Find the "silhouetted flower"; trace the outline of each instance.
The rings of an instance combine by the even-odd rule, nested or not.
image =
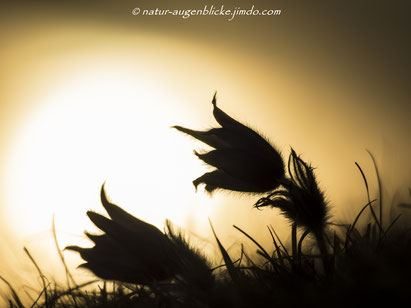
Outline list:
[[[323,231],[328,217],[327,203],[322,192],[318,187],[312,167],[302,160],[292,148],[288,164],[288,171],[290,176],[290,180],[283,180],[284,189],[278,189],[266,197],[262,198],[256,203],[256,207],[272,206],[280,209],[284,215],[297,225],[316,233]]]
[[[216,95],[214,95],[212,102],[214,107],[213,114],[216,120],[221,126],[221,128],[215,128],[205,131],[199,131],[193,130],[179,126],[173,126],[178,130],[187,134],[207,144],[216,149],[202,154],[195,151],[196,156],[208,164],[217,168],[216,170],[205,174],[193,181],[196,188],[200,184],[205,184],[205,190],[211,193],[216,189],[223,189],[242,192],[261,193],[273,190],[279,186],[279,181],[284,177],[284,163],[278,151],[256,132],[235,120],[218,108],[216,104]]]
[[[323,193],[319,188],[314,175],[313,168],[302,160],[292,148],[289,163],[289,171],[292,182],[295,185],[290,185],[289,189],[290,197],[298,211],[296,219],[300,225],[306,225],[309,229],[319,231],[324,229],[328,216],[327,202],[326,201]]]
[[[114,204],[110,203],[107,199],[103,185],[101,191],[101,201],[110,218],[105,217],[89,210],[87,214],[93,223],[105,233],[101,235],[93,235],[86,232],[87,237],[96,244],[91,248],[84,248],[76,246],[69,246],[65,249],[78,252],[86,262],[79,267],[91,270],[97,276],[103,279],[120,281],[138,284],[148,284],[155,281],[170,280],[176,277],[184,284],[200,288],[205,292],[212,287],[214,279],[208,263],[203,255],[189,245],[181,231],[175,231],[171,223],[167,220],[165,234],[154,226],[138,219]]]
[[[105,233],[101,235],[93,235],[86,232],[87,237],[94,242],[95,246],[91,248],[83,248],[76,246],[68,246],[66,249],[79,252],[81,257],[87,262],[79,266],[88,269],[101,278],[109,280],[117,280],[125,282],[145,284],[157,280],[171,279],[176,272],[179,266],[179,261],[175,247],[167,236],[154,226],[138,219],[126,212],[116,205],[109,202],[106,197],[103,184],[101,191],[101,202],[111,219],[105,217],[94,212],[88,211],[87,215],[95,225]]]
[[[283,188],[278,189],[266,197],[260,199],[254,206],[258,208],[268,206],[279,208],[282,212],[295,226],[300,227],[313,234],[316,240],[322,259],[325,272],[328,278],[332,273],[332,264],[327,250],[327,246],[325,238],[326,225],[328,217],[328,207],[323,193],[319,188],[314,175],[313,168],[300,158],[292,148],[291,153],[289,157],[288,168],[290,179],[283,179],[282,184]]]

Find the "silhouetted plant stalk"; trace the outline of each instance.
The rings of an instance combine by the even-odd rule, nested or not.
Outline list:
[[[324,268],[327,274],[330,274],[331,268],[325,238],[325,232],[328,215],[327,203],[322,192],[318,187],[312,167],[301,159],[292,148],[288,163],[288,178],[285,174],[283,159],[277,150],[267,141],[253,130],[233,119],[216,106],[216,95],[214,95],[212,102],[214,108],[213,113],[215,119],[220,124],[222,128],[215,128],[205,131],[198,131],[178,126],[173,127],[207,144],[216,149],[202,154],[194,153],[203,161],[217,169],[207,173],[193,181],[196,188],[200,184],[205,184],[205,190],[210,193],[217,189],[255,193],[269,193],[268,195],[258,200],[254,207],[259,208],[268,206],[280,209],[282,214],[289,219],[292,224],[292,244],[294,259],[298,255],[297,238],[297,227],[313,234],[316,240],[323,259]]]
[[[325,237],[325,233],[328,215],[327,203],[322,192],[319,188],[313,171],[313,167],[309,165],[300,158],[292,148],[288,163],[288,172],[290,177],[283,180],[282,184],[283,188],[278,189],[266,196],[258,200],[254,207],[259,208],[268,206],[280,209],[283,215],[289,219],[293,226],[299,227],[313,235],[317,242],[323,261],[325,271],[329,276],[332,266],[330,263]],[[295,245],[297,236],[293,236],[293,248]],[[297,230],[293,230],[293,235]]]

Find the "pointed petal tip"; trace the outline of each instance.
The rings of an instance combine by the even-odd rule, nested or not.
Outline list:
[[[216,98],[217,92],[216,90],[212,100],[212,104],[215,108],[216,106]]]
[[[201,159],[201,155],[197,150],[193,150],[194,155]]]
[[[106,196],[105,187],[106,181],[104,179],[103,185],[102,183],[100,191],[100,195],[101,201],[104,197],[106,200]]]
[[[177,125],[173,125],[168,128],[173,129],[175,129],[179,131],[181,131],[181,126]]]
[[[205,187],[205,190],[210,197],[212,197],[212,196],[214,192],[214,191],[218,188],[212,185],[207,184]]]
[[[290,146],[291,154],[293,157],[298,157],[297,153],[296,152],[293,147]]]
[[[92,234],[86,231],[84,231],[84,233],[87,238],[95,243],[98,238],[102,237],[102,235],[98,235]]]
[[[80,251],[82,248],[78,246],[73,245],[69,245],[69,246],[64,247],[63,251],[73,251],[80,252]]]
[[[197,192],[198,190],[198,186],[201,184],[205,184],[205,186],[204,188],[206,193],[212,196],[213,192],[218,188],[216,186],[209,184],[205,181],[204,180],[204,175],[196,179],[192,182],[195,187],[195,191]]]
[[[84,269],[91,270],[89,266],[88,262],[84,263],[83,263],[78,266],[77,265],[77,269]]]
[[[203,161],[207,163],[209,163],[204,160],[205,155],[206,157],[209,152],[201,153],[195,150],[193,152],[197,158],[198,158]]]
[[[104,182],[101,188],[100,194],[100,198],[103,205],[104,207],[105,205],[105,204],[109,203],[105,189],[105,182]]]
[[[97,213],[91,210],[88,210],[86,213],[86,214],[90,219],[90,214],[92,216],[96,214],[97,214]]]
[[[192,182],[195,188],[195,189],[196,194],[198,190],[198,186],[199,184],[197,180],[199,179],[197,179]]]
[[[173,128],[183,133],[190,135],[194,137],[195,139],[195,136],[193,136],[193,134],[195,135],[195,134],[199,132],[177,125],[174,126],[170,127]]]

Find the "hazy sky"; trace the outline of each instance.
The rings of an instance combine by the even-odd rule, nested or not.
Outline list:
[[[190,182],[207,170],[191,153],[202,145],[168,128],[175,124],[201,129],[215,125],[210,102],[214,91],[218,91],[219,106],[233,116],[261,132],[280,148],[286,159],[291,145],[316,167],[319,180],[339,218],[352,217],[366,200],[362,181],[354,162],[364,167],[374,193],[376,187],[372,163],[365,149],[373,152],[380,166],[389,203],[396,190],[401,198],[410,184],[411,125],[410,62],[411,51],[409,1],[300,1],[224,1],[224,8],[281,9],[281,16],[237,16],[230,22],[226,16],[192,16],[186,19],[176,16],[133,16],[132,9],[202,9],[205,5],[220,8],[221,1],[2,1],[0,5],[0,134],[0,188],[1,238],[5,247],[1,249],[0,257],[10,260],[0,267],[0,276],[14,277],[10,266],[16,258],[22,258],[22,246],[27,245],[41,260],[54,249],[49,234],[53,212],[63,246],[81,239],[81,231],[90,227],[84,212],[89,209],[101,211],[98,198],[99,186],[106,180],[109,194],[113,200],[134,214],[160,227],[166,217],[206,239],[209,235],[208,216],[212,219],[225,244],[230,245],[236,240],[231,224],[238,224],[263,241],[270,239],[262,224],[279,224],[284,220],[275,213],[260,213],[250,208],[257,198],[216,193],[211,199],[200,190],[196,194]],[[27,264],[21,266],[28,272],[33,269]]]

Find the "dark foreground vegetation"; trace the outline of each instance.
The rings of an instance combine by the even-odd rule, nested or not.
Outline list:
[[[43,288],[30,305],[24,305],[10,283],[0,277],[10,290],[9,307],[285,307],[346,307],[383,304],[396,305],[404,302],[408,305],[411,298],[411,231],[410,224],[399,216],[388,218],[383,215],[383,206],[402,206],[406,212],[411,204],[383,205],[380,186],[377,198],[372,199],[365,174],[357,163],[359,173],[363,177],[368,203],[359,206],[360,210],[353,222],[339,224],[331,223],[327,202],[316,181],[313,168],[292,149],[286,164],[277,150],[257,133],[233,119],[218,108],[214,97],[214,116],[221,127],[203,131],[197,131],[178,126],[174,128],[211,146],[213,150],[206,153],[194,153],[202,160],[216,169],[193,181],[195,186],[202,184],[209,193],[219,190],[237,191],[257,195],[254,207],[266,211],[276,208],[290,222],[291,243],[283,243],[272,226],[266,226],[272,241],[271,247],[263,247],[244,230],[234,226],[257,250],[257,255],[250,255],[244,250],[237,256],[230,255],[220,241],[217,234],[213,231],[223,262],[214,268],[202,253],[192,246],[182,232],[173,228],[168,221],[164,232],[132,216],[108,200],[103,185],[100,198],[109,218],[91,211],[86,214],[103,233],[98,235],[85,233],[94,244],[93,248],[69,246],[65,249],[79,253],[85,263],[80,266],[89,270],[101,279],[77,285],[60,255],[67,272],[67,284],[63,286],[48,280],[26,250],[36,267],[43,282]],[[91,291],[88,287],[97,281],[101,283]]]

